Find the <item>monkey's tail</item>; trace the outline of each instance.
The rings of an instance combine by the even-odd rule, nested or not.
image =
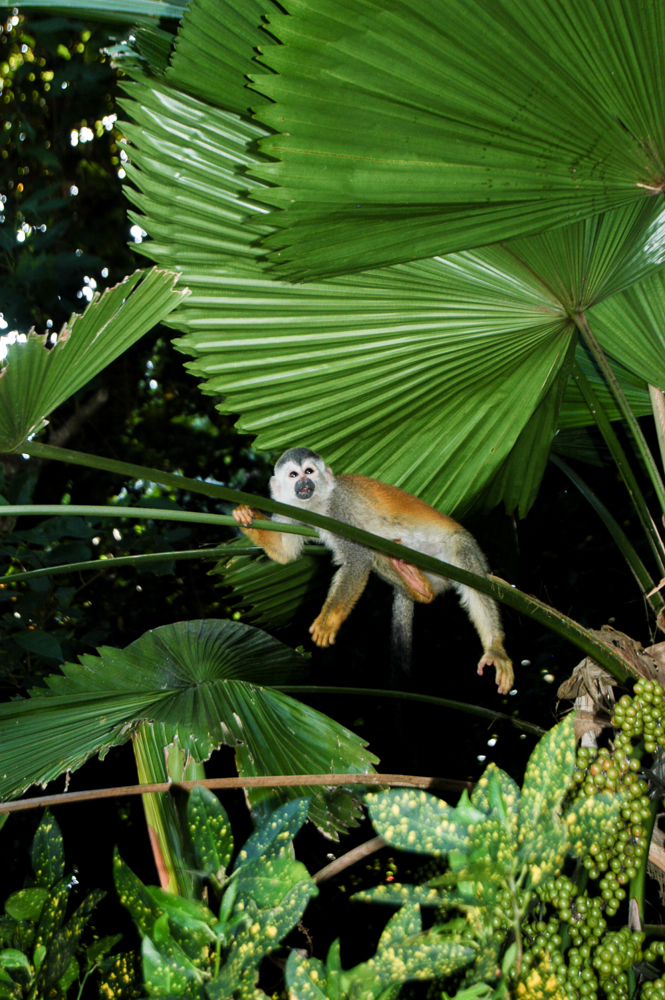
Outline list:
[[[391,639],[391,671],[394,688],[398,679],[405,674],[409,674],[411,669],[414,602],[400,589],[395,587],[392,614]]]

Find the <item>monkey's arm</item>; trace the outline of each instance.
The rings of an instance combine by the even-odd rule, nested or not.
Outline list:
[[[343,562],[335,575],[322,610],[309,629],[315,643],[320,646],[326,647],[333,644],[340,626],[349,615],[366,586],[372,564],[371,556],[368,550],[356,545],[345,545],[338,540],[335,550],[336,562]]]
[[[245,505],[241,505],[232,510],[232,515],[245,535],[255,544],[261,546],[269,557],[279,563],[285,564],[296,560],[300,555],[304,542],[303,535],[288,534],[262,529],[255,529],[251,527],[254,519],[265,517],[260,511]]]

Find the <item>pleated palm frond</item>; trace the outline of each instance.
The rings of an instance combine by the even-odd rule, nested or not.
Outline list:
[[[75,770],[95,753],[103,757],[110,747],[127,741],[137,723],[147,720],[161,727],[166,745],[176,739],[183,750],[200,763],[222,744],[233,746],[240,775],[369,772],[377,760],[361,739],[326,716],[269,687],[302,676],[304,660],[290,648],[257,629],[237,622],[207,620],[177,623],[149,631],[122,651],[108,646],[81,658],[81,664],[66,664],[62,674],[47,678],[48,690],[36,690],[30,699],[0,705],[0,798],[16,797],[32,784],[49,782],[68,770]],[[295,789],[249,791],[250,801],[261,810],[265,802],[312,795],[311,819],[329,832],[341,829],[360,813],[360,798],[352,791]]]
[[[665,6],[648,0],[523,0],[517,4],[479,0],[412,0],[390,4],[382,0],[286,0],[287,14],[270,14],[268,30],[281,44],[263,45],[262,61],[275,75],[252,74],[256,90],[275,103],[255,106],[258,120],[280,133],[260,144],[278,162],[258,168],[258,175],[276,185],[266,199],[282,211],[275,217],[280,232],[266,241],[280,270],[299,278],[327,276],[466,249],[570,223],[662,191],[665,180],[665,132],[661,105],[665,70]]]
[[[330,584],[331,572],[328,558],[321,546],[306,546],[300,558],[293,563],[283,565],[262,556],[257,559],[254,554],[244,554],[242,550],[248,547],[244,539],[228,544],[229,557],[215,565],[208,575],[221,575],[223,585],[232,588],[232,596],[225,601],[229,607],[242,611],[243,619],[261,627],[280,629],[292,622],[295,611],[306,605],[312,605],[312,620],[322,605]]]
[[[656,271],[664,259],[665,234],[659,201],[654,198],[550,233],[478,250],[314,283],[293,285],[266,274],[255,243],[271,227],[250,214],[263,197],[262,185],[250,179],[261,159],[252,149],[260,129],[239,117],[167,88],[163,81],[138,79],[127,87],[132,100],[124,103],[134,122],[124,127],[133,144],[131,176],[139,190],[127,192],[144,214],[137,217],[154,239],[143,247],[159,263],[181,269],[192,295],[169,321],[186,334],[175,345],[196,357],[189,370],[205,379],[204,390],[224,397],[223,409],[241,414],[238,427],[257,436],[256,446],[270,451],[303,444],[320,451],[334,467],[383,477],[453,513],[463,511],[505,463],[524,432],[535,470],[542,470],[557,426],[559,406],[578,337],[572,316]],[[495,497],[527,508],[541,473],[522,489],[516,479],[522,474],[514,461],[510,479]],[[515,459],[523,457],[524,438]]]
[[[47,348],[47,337],[30,333],[25,343],[17,342],[8,346],[5,366],[0,373],[0,452],[11,452],[39,427],[49,413],[88,382],[154,326],[166,317],[188,293],[181,282],[179,291],[173,291],[179,275],[154,269],[148,272],[138,271],[102,294],[96,294],[81,316],[75,313],[61,331],[51,348]]]

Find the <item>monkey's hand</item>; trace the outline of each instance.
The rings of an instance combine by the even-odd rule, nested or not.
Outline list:
[[[255,518],[261,517],[261,512],[245,504],[241,504],[232,511],[232,515],[239,526],[250,528]]]
[[[490,666],[494,665],[497,685],[498,693],[503,694],[508,694],[512,688],[514,680],[514,671],[512,662],[505,652],[502,646],[494,646],[487,649],[478,664],[477,673],[482,676],[485,665]]]

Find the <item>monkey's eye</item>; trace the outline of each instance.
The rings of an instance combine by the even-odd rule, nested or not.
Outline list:
[[[296,471],[291,471],[289,474],[289,478],[296,478],[298,474]]]
[[[307,468],[304,470],[306,475],[310,475],[314,473],[315,470],[312,468]]]

